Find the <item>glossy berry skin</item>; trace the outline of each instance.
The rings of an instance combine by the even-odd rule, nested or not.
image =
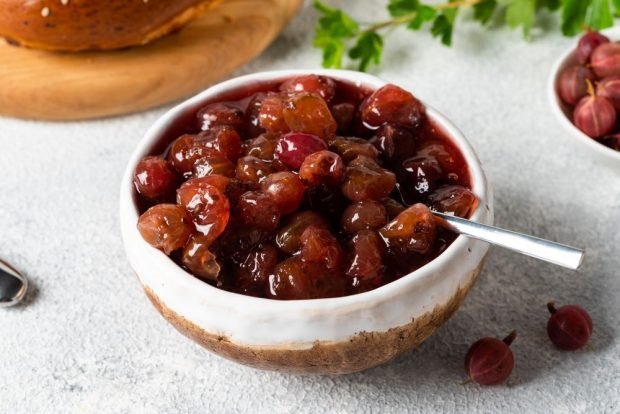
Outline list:
[[[174,194],[176,188],[179,182],[179,178],[169,162],[159,157],[153,156],[148,156],[141,160],[138,164],[135,171],[133,181],[135,187],[139,194],[150,200],[164,200]]]
[[[608,100],[614,107],[616,111],[620,111],[620,76],[613,76],[604,79],[597,84],[596,91],[596,95],[604,98]]]
[[[347,103],[341,103],[332,106],[331,111],[337,125],[337,134],[344,134],[350,129],[354,119],[355,118],[356,108],[353,104]]]
[[[269,276],[268,287],[268,295],[273,298],[283,300],[304,299],[308,299],[312,298],[312,277],[307,270],[308,268],[301,258],[295,256],[284,260],[276,265],[274,269],[273,274]]]
[[[417,145],[415,139],[410,131],[397,125],[389,124],[385,124],[378,129],[376,134],[371,141],[378,150],[381,158],[387,161],[394,161],[400,159],[405,159],[414,156]]]
[[[253,95],[250,99],[247,106],[245,113],[245,130],[249,137],[256,137],[261,134],[265,132],[265,129],[261,126],[259,117],[262,103],[263,99],[268,95],[262,92],[258,92]]]
[[[261,190],[269,196],[279,210],[281,214],[288,214],[296,211],[299,207],[303,199],[305,191],[305,187],[298,176],[288,171],[284,171],[271,174],[261,183]]]
[[[407,202],[413,202],[421,196],[425,196],[436,189],[443,173],[438,161],[433,156],[417,156],[403,161],[401,169],[399,171],[399,181],[403,188],[403,195]]]
[[[392,172],[382,168],[371,158],[363,156],[359,156],[349,163],[346,169],[345,178],[341,188],[344,195],[350,200],[354,202],[368,200],[379,200],[388,196],[394,188],[396,184],[396,177]]]
[[[326,142],[336,135],[337,125],[324,99],[317,94],[305,93],[290,95],[285,101],[283,112],[284,119],[290,131],[301,132],[318,136]]]
[[[230,214],[230,207],[229,200],[219,188],[211,184],[209,180],[205,180],[205,178],[194,178],[187,181],[177,190],[177,203],[185,208],[192,218],[199,232],[213,240],[219,236],[224,230],[228,222]]]
[[[591,138],[598,138],[611,133],[616,125],[617,117],[617,113],[613,105],[605,98],[598,96],[589,96],[582,98],[574,111],[573,117],[575,125],[583,132]]]
[[[215,174],[232,178],[235,176],[235,165],[226,157],[222,155],[218,155],[216,156],[212,156],[204,157],[196,161],[192,169],[193,177],[204,177]]]
[[[599,78],[603,78],[611,76],[620,76],[620,44],[616,43],[604,43],[595,48],[591,56],[590,63],[593,71]]]
[[[208,131],[201,132],[196,138],[196,140],[207,148],[215,151],[223,155],[233,162],[237,160],[240,156],[242,151],[241,144],[241,137],[235,129],[226,125],[212,126]]]
[[[517,335],[514,331],[504,340],[488,337],[480,340],[476,342],[470,347],[465,359],[465,368],[469,377],[478,384],[486,386],[497,385],[503,383],[510,375],[514,367],[514,356],[512,351],[510,345]]]
[[[327,102],[331,101],[336,92],[336,86],[334,81],[328,77],[315,75],[305,75],[292,78],[284,82],[280,86],[280,91],[287,93],[292,93],[305,92],[317,94]]]
[[[240,181],[246,183],[257,185],[265,179],[268,175],[272,173],[272,168],[269,163],[252,156],[247,156],[239,158],[235,171],[235,177]]]
[[[466,218],[471,210],[474,208],[477,198],[470,190],[464,187],[456,185],[447,185],[439,188],[428,197],[429,201],[432,207],[438,211],[460,217]]]
[[[260,297],[266,290],[269,276],[273,271],[279,260],[279,254],[277,248],[271,244],[267,244],[262,246],[258,246],[249,253],[246,258],[236,271],[235,277],[240,289],[240,293],[255,295]]]
[[[341,247],[337,239],[333,236],[329,230],[321,226],[317,226],[311,225],[304,230],[300,237],[301,246],[302,246],[300,256],[304,262],[321,263],[327,270],[333,270],[338,268],[342,262],[343,254]]]
[[[277,141],[281,135],[278,134],[264,133],[251,140],[246,141],[244,148],[244,155],[255,157],[264,161],[273,161],[275,157],[275,149]]]
[[[391,198],[386,198],[381,200],[382,205],[385,207],[387,214],[388,219],[391,220],[395,218],[399,214],[407,208],[404,205],[397,201]]]
[[[268,195],[258,191],[251,191],[243,194],[240,198],[237,207],[239,216],[243,223],[254,226],[261,230],[268,231],[272,231],[276,229],[279,223],[281,215],[276,205]]]
[[[329,186],[339,186],[343,179],[345,171],[345,165],[341,158],[338,154],[326,150],[322,150],[308,155],[304,160],[299,170],[299,176],[303,182],[312,187],[316,187],[322,184]]]
[[[199,130],[206,131],[216,126],[220,126],[224,125],[229,126],[239,131],[243,130],[245,121],[243,111],[237,107],[226,103],[214,103],[206,106],[199,110],[197,115]]]
[[[582,65],[589,63],[592,52],[600,45],[606,43],[610,42],[609,38],[597,32],[589,31],[581,37],[578,43],[576,54],[578,62]]]
[[[305,133],[294,132],[283,135],[277,142],[275,151],[277,157],[283,164],[292,169],[298,170],[307,156],[318,151],[327,150],[327,144],[319,137],[315,135]]]
[[[174,141],[170,148],[167,158],[177,172],[187,177],[191,176],[194,165],[199,159],[207,157],[217,157],[223,155],[212,148],[208,148],[204,140],[200,140],[196,135],[185,134]]]
[[[592,332],[593,326],[591,318],[587,312],[581,307],[577,305],[566,305],[556,309],[553,303],[549,303],[548,308],[551,314],[547,324],[547,330],[549,337],[557,348],[570,351],[580,349],[588,342]]]
[[[596,81],[596,76],[594,74],[589,68],[582,66],[574,66],[564,70],[560,75],[558,82],[558,92],[561,98],[566,104],[575,105],[584,97],[588,94],[588,87],[586,79],[592,82]]]
[[[368,200],[355,203],[348,206],[343,213],[341,220],[341,229],[347,233],[353,235],[358,232],[364,230],[374,230],[384,226],[387,222],[387,211],[382,203],[372,200]]]
[[[340,155],[344,162],[347,163],[354,159],[360,154],[377,160],[379,152],[372,144],[365,140],[360,138],[338,138],[330,143],[330,149],[334,152]]]
[[[327,220],[318,213],[313,211],[303,211],[294,214],[289,217],[284,225],[279,230],[275,240],[277,245],[284,253],[291,254],[298,252],[302,248],[301,237],[302,233],[310,226],[320,227],[326,229],[330,228]]]
[[[421,123],[425,110],[423,104],[410,93],[395,85],[388,84],[378,89],[369,96],[363,103],[360,108],[361,119],[365,126],[371,129],[376,129],[385,123],[397,124],[406,127],[415,128]]]
[[[173,204],[159,204],[152,207],[140,216],[137,227],[144,240],[152,246],[163,251],[167,255],[183,247],[194,231],[194,226],[190,217],[183,207]]]
[[[285,133],[291,130],[284,119],[284,102],[280,94],[270,93],[260,101],[260,109],[258,115],[258,121],[260,128],[261,128],[268,132],[275,133]]]
[[[406,209],[395,218],[379,230],[380,234],[389,248],[425,254],[431,249],[436,235],[436,223],[433,214],[426,205],[419,203]]]
[[[183,266],[200,279],[215,283],[219,274],[221,268],[216,256],[208,249],[213,241],[211,237],[198,235],[191,238],[189,242],[184,248],[181,260]]]
[[[350,277],[356,277],[363,281],[380,278],[383,272],[383,254],[384,246],[380,238],[375,231],[368,230],[363,230],[355,234],[349,244],[348,260],[345,273]]]

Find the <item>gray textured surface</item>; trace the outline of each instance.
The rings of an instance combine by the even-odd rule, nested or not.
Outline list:
[[[532,44],[523,43],[519,33],[499,29],[485,34],[476,25],[464,23],[457,32],[453,49],[443,48],[424,34],[393,33],[379,76],[406,87],[449,116],[463,130],[478,151],[496,191],[497,223],[506,227],[588,247],[587,264],[578,274],[499,250],[493,250],[484,273],[458,314],[417,350],[382,367],[351,376],[331,378],[290,376],[251,370],[214,357],[179,334],[160,318],[145,298],[126,261],[119,234],[117,216],[119,179],[132,149],[145,130],[164,110],[104,121],[59,124],[0,119],[0,255],[30,276],[36,288],[28,306],[0,311],[0,413],[269,412],[275,413],[466,412],[616,413],[620,411],[620,345],[616,337],[620,320],[620,175],[590,162],[574,149],[548,110],[544,90],[550,64],[571,42],[551,32],[537,36]],[[463,359],[469,343],[483,336],[504,334],[515,328],[520,332],[514,345],[517,366],[507,385],[485,389],[464,384]],[[545,334],[547,299],[583,304],[592,314],[596,331],[589,349],[571,354],[553,350]],[[267,52],[240,73],[278,68],[316,68],[320,55],[309,46],[314,14],[306,9]],[[381,1],[338,2],[363,15],[380,9]]]

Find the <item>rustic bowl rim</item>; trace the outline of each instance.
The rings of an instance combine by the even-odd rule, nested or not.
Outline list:
[[[576,39],[566,51],[562,53],[553,65],[547,83],[547,93],[549,105],[553,113],[563,128],[574,141],[581,145],[581,148],[587,149],[587,154],[592,157],[608,165],[620,168],[620,151],[616,151],[598,142],[585,134],[575,126],[563,110],[561,100],[557,91],[557,85],[561,71],[568,65],[575,52],[579,39]],[[608,37],[611,41],[620,41],[620,26],[616,26],[599,32]]]
[[[448,262],[468,248],[468,237],[458,236],[450,246],[436,258],[416,271],[371,291],[347,296],[332,298],[295,300],[278,300],[254,297],[222,290],[199,280],[179,266],[161,251],[149,246],[147,257],[132,258],[156,263],[162,273],[174,273],[175,277],[182,278],[194,289],[200,290],[200,294],[206,299],[217,296],[226,297],[228,305],[232,307],[259,307],[266,312],[284,312],[290,310],[325,313],[343,307],[349,308],[375,302],[386,296],[392,296],[405,286],[431,276]],[[378,88],[388,82],[369,74],[354,71],[331,69],[292,69],[284,70],[258,72],[233,78],[214,85],[174,107],[158,118],[138,143],[131,156],[122,179],[120,199],[120,221],[123,240],[127,251],[129,243],[147,244],[135,229],[138,218],[138,210],[134,199],[133,172],[139,160],[149,154],[150,148],[164,130],[184,112],[210,97],[242,86],[248,83],[270,81],[306,74],[324,75],[374,88]],[[479,199],[479,203],[470,220],[483,222],[486,215],[484,209],[492,209],[492,192],[480,162],[473,148],[459,129],[443,115],[425,103],[429,117],[438,125],[455,144],[465,158],[471,178],[472,190]]]

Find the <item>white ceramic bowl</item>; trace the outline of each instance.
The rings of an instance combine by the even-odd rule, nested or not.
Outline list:
[[[358,371],[383,363],[421,343],[457,309],[480,273],[488,248],[486,244],[460,236],[438,258],[414,272],[382,287],[365,293],[337,298],[309,300],[281,301],[251,297],[220,290],[193,277],[161,252],[145,242],[137,230],[138,213],[132,181],[133,172],[140,159],[148,154],[165,129],[183,113],[225,91],[238,88],[253,82],[282,79],[311,71],[286,71],[258,73],[229,80],[212,87],[169,111],[152,126],[138,145],[131,157],[121,185],[120,212],[123,239],[129,260],[149,298],[164,317],[182,332],[215,353],[244,364],[260,368],[303,373],[337,374]],[[476,221],[489,224],[493,223],[493,209],[491,192],[477,156],[460,131],[434,109],[428,108],[428,116],[451,137],[464,156],[469,167],[473,190],[481,202],[471,218]],[[353,82],[375,89],[385,84],[381,79],[362,73],[334,70],[316,70],[311,72]]]
[[[572,65],[576,64],[576,50],[578,38],[574,43],[556,62],[553,66],[548,82],[547,92],[551,109],[565,131],[576,143],[578,148],[598,162],[614,168],[620,169],[620,153],[599,143],[582,132],[572,122],[572,115],[569,107],[563,103],[559,96],[557,87],[558,87],[559,76],[564,69]],[[600,31],[612,41],[620,41],[620,26]]]

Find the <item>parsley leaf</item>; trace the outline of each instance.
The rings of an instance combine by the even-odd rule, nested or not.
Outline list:
[[[349,55],[351,59],[360,61],[359,66],[359,71],[366,71],[371,63],[379,64],[381,60],[383,45],[383,38],[375,32],[364,32],[359,38],[355,46],[350,50]]]
[[[418,30],[425,24],[423,23],[429,22],[434,20],[437,14],[434,8],[424,5],[420,5],[417,10],[417,13],[415,17],[407,26],[408,29],[413,30]]]
[[[474,12],[474,19],[478,21],[484,25],[489,22],[495,11],[497,7],[497,3],[496,0],[483,0],[477,4],[473,6]]]
[[[610,5],[609,0],[592,0],[592,4],[588,10],[585,21],[586,25],[592,29],[599,30],[613,25],[613,17],[610,9]]]
[[[322,49],[323,53],[323,63],[323,67],[342,68],[342,60],[345,49],[345,40],[351,39],[355,37],[359,30],[359,26],[357,22],[341,10],[332,8],[326,5],[321,0],[314,0],[314,8],[322,14],[318,22],[313,43],[315,47]]]
[[[390,0],[387,7],[389,12],[391,16],[396,17],[401,17],[406,15],[411,14],[417,11],[420,4],[418,0]]]
[[[580,33],[583,27],[585,20],[587,10],[592,0],[563,0],[562,17],[562,31],[564,35],[571,36]]]
[[[435,20],[431,29],[431,32],[434,37],[439,37],[444,45],[451,46],[454,23],[458,10],[457,8],[444,9]]]
[[[525,37],[529,39],[531,27],[533,26],[536,7],[536,0],[512,0],[506,10],[506,22],[510,28],[515,28],[521,26]]]

